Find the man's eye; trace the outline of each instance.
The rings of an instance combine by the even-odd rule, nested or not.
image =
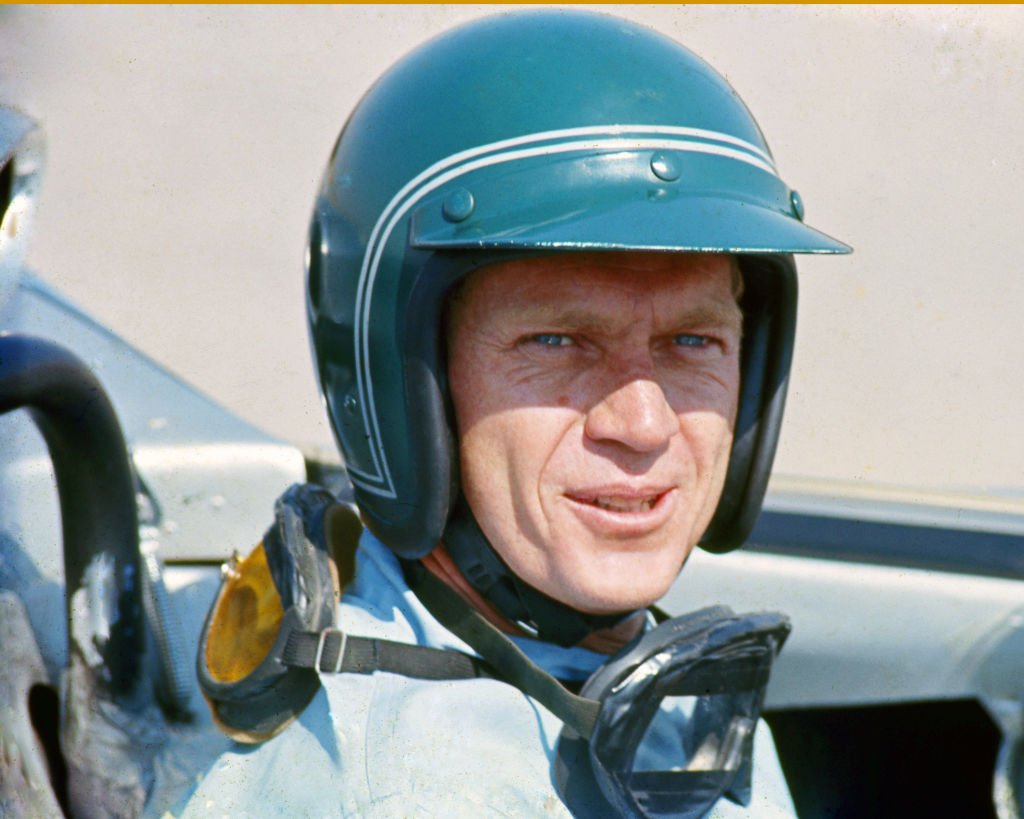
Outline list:
[[[675,344],[679,346],[696,348],[703,347],[710,345],[712,341],[710,337],[702,335],[690,334],[680,334],[675,336],[673,340]]]
[[[546,347],[565,347],[572,345],[572,340],[570,336],[562,334],[551,333],[535,334],[531,340],[536,343]]]

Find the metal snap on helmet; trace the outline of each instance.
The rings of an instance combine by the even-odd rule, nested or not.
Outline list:
[[[312,217],[308,254],[308,313],[321,390],[368,528],[402,558],[419,558],[434,549],[459,498],[456,445],[447,388],[442,314],[449,289],[476,267],[513,257],[590,250],[680,251],[737,254],[745,279],[741,396],[732,455],[722,500],[701,545],[716,552],[741,545],[760,508],[777,440],[791,356],[796,300],[794,253],[846,253],[849,247],[805,225],[800,197],[781,180],[757,123],[728,83],[702,60],[673,41],[634,23],[598,14],[552,10],[495,16],[465,25],[430,41],[397,63],[368,92],[348,119],[331,156]]]

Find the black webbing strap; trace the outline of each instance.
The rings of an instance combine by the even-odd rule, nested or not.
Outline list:
[[[428,571],[419,571],[413,590],[438,621],[486,659],[498,678],[512,685],[538,701],[582,737],[589,739],[595,725],[600,707],[600,702],[572,694],[552,676],[540,668],[504,634],[485,619],[452,590]]]
[[[477,658],[458,652],[346,634],[338,629],[329,628],[319,632],[294,631],[289,635],[281,659],[286,665],[317,669],[322,672],[371,674],[378,670],[420,679],[435,680],[464,679],[495,676],[485,663]]]
[[[592,632],[614,626],[636,613],[631,611],[602,615],[586,614],[552,598],[519,578],[496,553],[483,533],[465,497],[460,494],[442,536],[442,542],[465,579],[503,615],[541,640],[565,647],[575,646]]]

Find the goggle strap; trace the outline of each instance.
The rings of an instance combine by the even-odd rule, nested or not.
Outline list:
[[[450,631],[459,637],[484,658],[493,670],[493,675],[538,701],[570,728],[583,737],[589,740],[595,726],[600,708],[598,701],[574,695],[554,677],[541,669],[508,637],[484,618],[445,584],[428,571],[418,572],[413,590],[434,617]]]
[[[378,671],[397,674],[420,679],[437,680],[466,679],[495,676],[494,672],[480,659],[455,651],[445,650],[347,634],[336,628],[328,628],[319,632],[294,630],[289,634],[282,656],[282,662],[289,666],[313,669],[326,673],[348,673],[371,674]]]

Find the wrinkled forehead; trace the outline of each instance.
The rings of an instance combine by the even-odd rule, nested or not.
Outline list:
[[[732,313],[742,293],[743,281],[737,257],[727,254],[630,251],[601,251],[557,254],[506,260],[486,265],[472,272],[458,285],[449,298],[448,326],[469,308],[475,320],[499,312],[506,312],[526,303],[562,312],[571,310],[575,304],[591,301],[599,297],[626,305],[639,296],[662,302],[668,307],[684,302],[702,302],[715,306],[724,313]]]

